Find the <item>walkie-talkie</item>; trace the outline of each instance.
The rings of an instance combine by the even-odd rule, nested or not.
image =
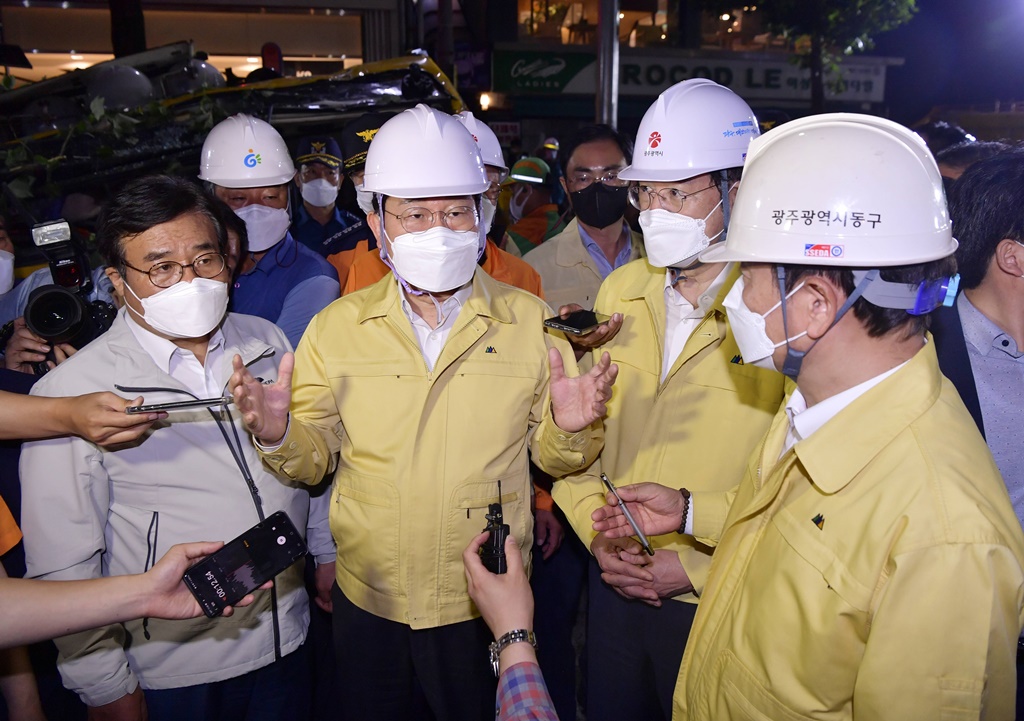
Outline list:
[[[485,516],[488,522],[484,530],[490,532],[489,538],[479,549],[481,559],[485,567],[491,572],[497,574],[503,574],[507,572],[507,561],[504,549],[505,543],[510,533],[510,526],[503,522],[503,512],[501,502],[501,484],[498,480],[499,502],[489,504],[489,511]]]

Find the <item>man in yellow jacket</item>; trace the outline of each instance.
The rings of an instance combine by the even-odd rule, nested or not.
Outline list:
[[[698,262],[697,257],[710,243],[724,240],[741,164],[759,127],[749,106],[731,90],[705,79],[684,81],[666,90],[651,107],[640,124],[633,163],[618,176],[634,182],[628,197],[638,210],[648,256],[613,272],[600,287],[594,310],[614,317],[618,333],[602,346],[621,369],[605,423],[605,446],[596,465],[556,483],[553,495],[594,557],[589,576],[587,657],[588,720],[599,721],[627,718],[667,719],[671,716],[672,696],[689,629],[711,561],[712,548],[689,537],[654,539],[654,556],[635,555],[636,543],[613,540],[591,530],[591,513],[605,503],[600,471],[618,486],[648,480],[676,489],[682,482],[705,492],[732,488],[743,471],[745,458],[767,429],[783,398],[783,376],[744,362],[727,322],[722,300],[738,274],[736,264]],[[723,126],[744,131],[722,137]]]
[[[460,553],[488,523],[489,505],[498,503],[528,565],[532,539],[528,456],[556,476],[588,465],[601,446],[600,420],[616,374],[607,356],[584,376],[577,376],[569,344],[542,331],[548,307],[534,295],[494,281],[476,265],[486,237],[480,219],[481,195],[490,185],[472,136],[457,119],[422,105],[395,116],[382,126],[368,150],[364,188],[374,193],[375,211],[367,218],[394,272],[373,285],[344,297],[315,318],[296,352],[293,389],[287,382],[265,387],[237,365],[231,384],[236,402],[260,443],[264,462],[292,480],[314,484],[333,473],[332,528],[338,547],[332,616],[339,673],[338,719],[479,719],[493,715],[495,683],[484,652],[490,637],[469,597]]]
[[[677,680],[673,718],[714,721],[734,719],[1013,719],[1017,641],[1024,617],[1024,537],[991,455],[956,391],[939,371],[926,314],[954,298],[956,281],[952,239],[938,168],[921,139],[896,123],[864,115],[828,114],[789,122],[752,142],[726,243],[701,255],[707,261],[740,261],[743,273],[724,303],[744,359],[782,370],[798,384],[749,461],[744,477],[734,494],[690,493],[681,474],[679,491],[647,483],[619,490],[643,529],[651,534],[682,533],[718,544]],[[594,513],[595,527],[613,536],[631,533],[616,506]]]

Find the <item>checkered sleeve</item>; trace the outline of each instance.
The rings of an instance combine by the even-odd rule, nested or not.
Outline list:
[[[534,663],[525,662],[513,665],[502,674],[499,683],[497,698],[497,721],[559,721],[555,711],[539,666]]]

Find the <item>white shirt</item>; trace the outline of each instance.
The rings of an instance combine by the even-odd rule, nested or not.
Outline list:
[[[190,351],[179,347],[169,340],[159,336],[141,326],[133,317],[131,309],[125,314],[129,328],[142,348],[152,359],[159,368],[184,385],[191,393],[200,398],[222,397],[225,392],[223,381],[217,377],[216,371],[221,365],[224,354],[224,338],[219,327],[210,338],[206,355],[205,364],[201,364],[196,356]]]
[[[905,362],[860,384],[828,398],[808,408],[804,397],[798,387],[791,396],[786,406],[785,411],[789,420],[789,430],[780,457],[801,440],[805,440],[858,398],[906,365]]]
[[[429,296],[434,303],[437,314],[438,324],[436,328],[431,328],[429,324],[414,311],[408,300],[406,290],[400,284],[402,310],[410,322],[428,369],[432,372],[462,307],[471,294],[472,288],[471,282],[461,288],[440,304],[433,296]]]
[[[730,269],[727,264],[698,299],[698,305],[695,309],[674,287],[676,272],[666,268],[664,294],[666,310],[666,321],[663,362],[661,372],[661,383],[665,380],[669,371],[682,351],[690,336],[705,316],[721,290]]]

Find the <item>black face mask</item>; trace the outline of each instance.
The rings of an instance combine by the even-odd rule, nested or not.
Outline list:
[[[625,213],[628,199],[628,187],[609,187],[600,182],[594,182],[582,190],[570,193],[572,208],[581,222],[594,228],[604,228],[621,221]]]

